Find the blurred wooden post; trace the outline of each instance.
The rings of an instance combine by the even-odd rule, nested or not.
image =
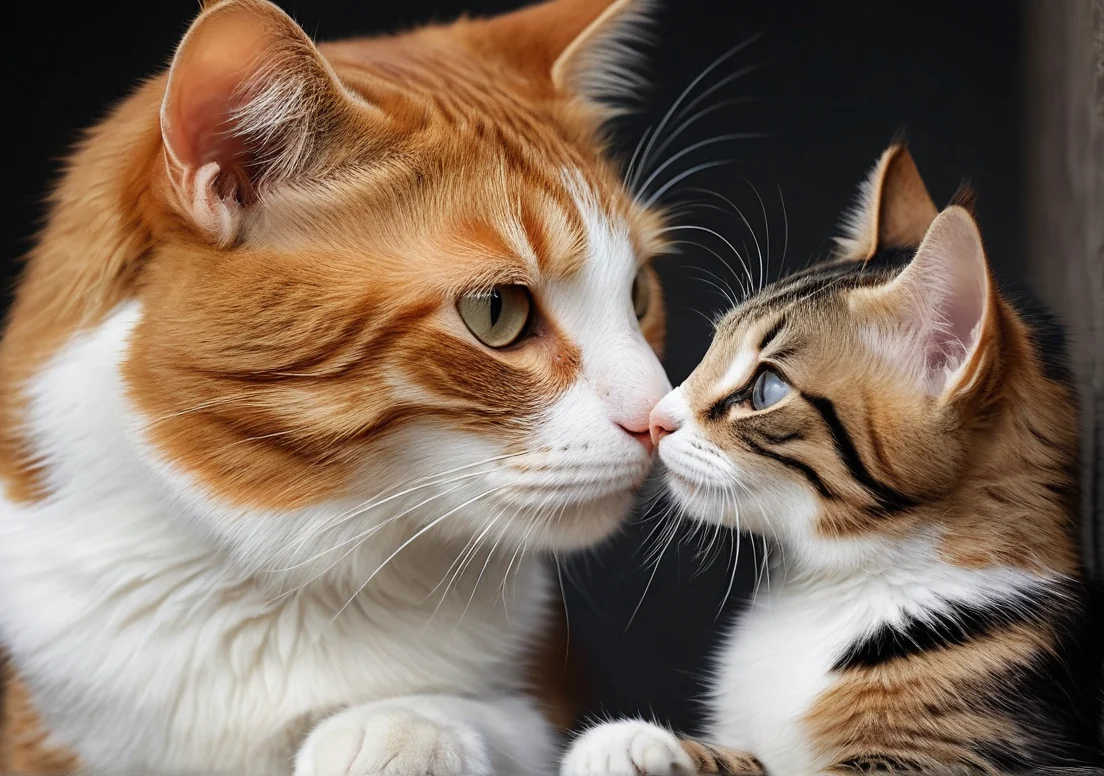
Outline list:
[[[1028,252],[1032,282],[1047,304],[1064,319],[1079,383],[1082,410],[1083,510],[1087,559],[1099,577],[1104,577],[1104,0],[1024,0],[1026,60]]]

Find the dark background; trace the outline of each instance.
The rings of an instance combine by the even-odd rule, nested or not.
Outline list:
[[[667,150],[666,157],[689,144],[725,133],[762,133],[763,137],[710,145],[673,163],[652,187],[704,160],[731,159],[732,163],[696,175],[671,191],[670,201],[709,203],[686,211],[679,222],[714,229],[748,259],[758,283],[759,241],[770,279],[826,253],[840,212],[853,198],[855,187],[895,132],[906,129],[915,157],[937,202],[944,203],[966,177],[979,192],[978,211],[991,258],[1001,279],[1019,281],[1026,270],[1022,252],[1021,37],[1019,6],[1010,0],[824,2],[820,0],[668,0],[657,16],[647,67],[650,85],[638,111],[616,125],[618,142],[628,156],[644,129],[655,123],[695,76],[738,42],[759,36],[702,80],[694,95],[744,70],[700,105],[704,108],[733,99],[695,123]],[[698,556],[714,537],[679,534],[657,567],[647,562],[658,537],[646,538],[654,522],[643,521],[606,548],[569,563],[567,584],[572,631],[594,665],[601,714],[644,713],[692,731],[718,628],[751,596],[756,584],[767,585],[746,537],[732,572],[733,536],[716,536],[706,564]],[[20,22],[6,25],[6,202],[3,211],[3,284],[6,292],[42,213],[41,202],[68,143],[146,75],[165,65],[198,5],[192,0],[118,0],[112,3],[22,3]],[[706,247],[691,246],[662,265],[671,315],[667,364],[674,385],[685,378],[709,345],[709,316],[727,304],[709,283],[733,279],[722,260],[738,268],[740,261],[724,241],[704,231],[685,231],[684,236]],[[488,14],[517,6],[509,0],[280,0],[309,33],[321,39],[399,29],[427,20],[446,20],[466,11]],[[746,225],[722,200],[695,188],[701,186],[729,198],[747,219]],[[725,612],[716,617],[731,579],[733,588]]]

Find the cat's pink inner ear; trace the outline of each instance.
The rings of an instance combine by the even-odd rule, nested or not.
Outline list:
[[[237,160],[242,150],[230,124],[240,90],[262,65],[263,54],[268,44],[269,33],[253,14],[218,12],[198,21],[180,46],[172,67],[170,80],[162,111],[162,131],[166,146],[176,162],[184,166],[199,167],[212,161],[224,166]]]
[[[233,241],[241,219],[241,209],[254,198],[258,182],[292,174],[302,160],[316,116],[340,99],[336,81],[308,36],[279,8],[265,0],[222,0],[201,13],[181,42],[171,68],[161,112],[161,125],[170,181],[184,210],[198,227],[222,245]]]
[[[972,216],[961,207],[951,207],[939,215],[932,223],[912,262],[890,286],[889,293],[893,296],[907,335],[911,341],[923,381],[934,396],[967,389],[976,370],[968,367],[982,357],[980,345],[992,302],[991,282],[980,234]]]

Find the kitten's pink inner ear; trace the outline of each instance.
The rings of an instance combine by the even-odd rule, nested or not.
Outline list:
[[[991,283],[979,231],[971,215],[961,207],[950,207],[935,219],[910,265],[893,284],[900,295],[903,309],[917,328],[923,353],[925,378],[935,394],[964,389],[972,382],[974,369],[967,368],[983,357],[980,346],[991,302]]]
[[[975,383],[989,355],[988,350],[993,340],[986,335],[993,330],[994,293],[979,232],[971,215],[961,207],[949,207],[934,220],[910,264],[889,285],[854,291],[853,302],[868,308],[871,319],[871,346],[891,363],[896,363],[903,375],[919,389],[938,397],[950,397],[966,391]]]

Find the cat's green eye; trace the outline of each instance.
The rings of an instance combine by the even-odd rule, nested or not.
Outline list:
[[[638,319],[642,319],[647,314],[651,301],[651,285],[647,269],[642,267],[637,273],[633,281],[631,293],[633,306],[635,314]]]
[[[792,389],[778,373],[770,369],[766,369],[761,372],[755,382],[752,390],[750,400],[752,409],[757,410],[766,409],[776,404],[786,397]]]
[[[530,292],[526,287],[517,285],[499,285],[486,292],[468,294],[460,298],[457,307],[462,320],[474,336],[490,348],[503,348],[513,344],[525,333],[531,315],[532,303]]]

